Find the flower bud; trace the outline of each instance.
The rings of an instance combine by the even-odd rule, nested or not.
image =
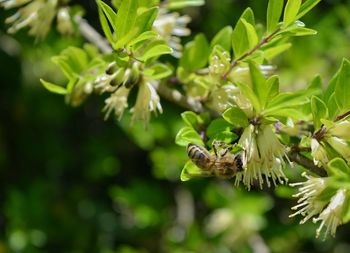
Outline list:
[[[346,139],[350,139],[350,122],[346,120],[339,122],[335,122],[334,125],[327,129],[327,135],[335,136],[339,138]]]
[[[336,230],[338,226],[342,224],[342,218],[344,207],[344,203],[346,203],[345,198],[349,198],[347,190],[340,188],[335,195],[331,198],[330,202],[326,208],[322,211],[318,217],[313,219],[314,224],[315,223],[321,220],[321,223],[319,227],[316,231],[316,237],[320,237],[319,236],[325,224],[327,228],[326,231],[324,235],[324,239],[325,239],[330,230],[331,236],[335,236]]]
[[[111,112],[114,110],[115,116],[120,120],[122,116],[124,111],[128,106],[127,100],[130,90],[123,86],[120,87],[120,88],[113,93],[105,101],[105,106],[102,110],[106,112],[105,116],[105,120],[107,120]]]
[[[321,166],[326,165],[329,161],[329,159],[326,151],[322,144],[315,139],[313,137],[311,140],[311,153],[313,158],[314,164],[320,167]]]
[[[25,4],[31,1],[32,0],[4,0],[6,1],[2,0],[0,2],[0,6],[6,8],[4,9],[8,9],[20,6]]]
[[[146,125],[149,121],[151,112],[157,113],[158,112],[162,113],[162,108],[161,106],[159,97],[155,89],[150,81],[143,80],[139,85],[139,89],[135,105],[134,106],[131,110],[133,112],[132,121],[134,122],[139,120],[144,122]]]
[[[348,162],[350,162],[350,147],[348,143],[344,140],[337,137],[328,137],[324,139],[330,146],[340,154],[341,154],[344,159]]]
[[[69,13],[69,9],[67,7],[63,7],[59,9],[57,15],[57,28],[60,33],[65,35],[69,35],[73,33],[73,27],[71,18]]]

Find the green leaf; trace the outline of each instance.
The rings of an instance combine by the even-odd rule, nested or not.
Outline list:
[[[282,34],[290,36],[306,36],[313,35],[317,34],[317,31],[309,28],[299,27],[294,26],[294,27],[287,29],[286,29],[279,34]]]
[[[204,146],[204,144],[199,134],[191,127],[185,127],[181,129],[180,130],[175,139],[175,143],[178,145],[182,146],[186,146],[190,143],[196,144],[199,145]]]
[[[217,45],[220,45],[223,49],[229,52],[231,51],[232,32],[233,31],[231,26],[226,26],[218,32],[212,40],[210,46],[211,50],[212,49]]]
[[[282,108],[298,106],[302,105],[309,102],[309,98],[313,95],[319,95],[322,91],[318,88],[320,87],[313,85],[315,84],[311,84],[307,89],[301,91],[280,93],[281,94],[279,94],[269,101],[268,101],[265,112],[266,114],[267,115],[275,110],[278,110]]]
[[[268,113],[265,113],[263,114],[269,117],[284,118],[289,117],[296,120],[308,120],[309,118],[310,117],[301,110],[302,109],[296,108],[279,108],[277,109],[272,111]]]
[[[153,7],[146,10],[136,17],[135,25],[138,29],[137,34],[140,34],[144,32],[148,31],[152,29],[152,26],[158,14],[159,8],[160,7]]]
[[[284,0],[269,0],[267,11],[267,32],[270,33],[271,33],[275,31],[277,27],[282,13],[284,2]]]
[[[268,96],[267,101],[269,101],[279,94],[279,80],[278,76],[274,75],[275,76],[271,76],[266,82],[267,82],[266,85],[269,92],[268,91]]]
[[[144,41],[153,39],[157,38],[158,34],[156,32],[152,31],[147,31],[140,34],[140,35],[133,39],[128,43],[128,46],[131,47],[135,45],[141,43],[139,42],[144,42]]]
[[[280,108],[285,107],[296,106],[304,104],[308,102],[308,96],[299,91],[300,92],[289,92],[281,93],[279,94],[270,101],[268,103],[268,107],[267,105],[268,110],[267,111],[271,108]]]
[[[146,9],[144,8],[139,8],[133,27],[130,27],[130,29],[123,37],[119,39],[115,45],[115,48],[120,48],[125,46],[126,45],[130,46],[130,43],[133,42],[133,45],[138,44],[143,41],[147,39],[152,39],[150,38],[155,37],[157,36],[152,36],[152,33],[155,33],[150,31],[152,28],[154,21],[156,18],[158,14],[159,8],[157,7],[154,7]],[[140,34],[143,34],[144,36],[140,38],[139,37]],[[143,33],[148,32],[150,33],[145,34]],[[140,39],[134,39],[135,37]],[[139,3],[142,4],[142,2]]]
[[[203,67],[207,64],[210,51],[209,45],[207,41],[207,40],[203,34],[199,34],[195,37],[194,41],[192,41],[186,44],[183,54],[180,60],[180,66],[181,66],[188,71],[193,71],[199,69]]]
[[[301,4],[302,1],[300,0],[288,0],[284,12],[283,22],[284,22],[283,26],[286,27],[292,23],[297,19],[297,15],[299,11]]]
[[[344,160],[340,158],[334,158],[334,159],[330,161],[327,165],[328,169],[327,170],[330,174],[330,175],[339,177],[343,178],[348,181],[350,178],[350,169]]]
[[[118,10],[116,17],[115,23],[116,27],[115,31],[117,35],[117,39],[119,40],[121,39],[131,31],[134,27],[137,15],[137,11],[139,4],[138,5],[138,0],[123,0]]]
[[[254,48],[258,43],[258,36],[256,31],[253,25],[249,23],[244,19],[242,18],[241,20],[245,28],[248,40],[249,46],[249,48]]]
[[[225,131],[229,131],[232,129],[232,125],[227,122],[227,121],[222,118],[218,118],[211,121],[206,130],[206,132],[207,136],[211,138],[211,137],[215,135],[216,133]]]
[[[226,110],[222,115],[225,120],[231,124],[235,126],[239,126],[244,128],[248,126],[249,124],[248,119],[246,115],[239,107],[233,106],[232,107]]]
[[[239,136],[234,133],[231,131],[223,131],[221,132],[217,132],[210,137],[210,141],[215,140],[228,144],[233,142],[233,141],[237,140]]]
[[[109,23],[115,32],[116,32],[118,28],[117,25],[117,15],[111,7],[102,1],[100,0],[98,1],[97,2],[98,6],[100,7],[104,14],[107,18],[109,22]]]
[[[67,85],[66,90],[68,94],[71,94],[73,91],[74,87],[76,84],[78,80],[78,78],[73,78],[75,79],[70,79]]]
[[[172,73],[172,72],[171,68],[164,64],[158,63],[155,64],[148,68],[143,71],[143,75],[151,79],[155,80],[159,80],[167,77],[171,75]],[[161,83],[160,85],[162,85]]]
[[[335,94],[335,98],[341,112],[349,111],[350,109],[350,84],[349,86],[350,78],[350,63],[347,59],[343,59],[342,65],[340,70],[339,75],[334,92]]]
[[[296,19],[300,19],[302,17],[307,13],[321,1],[322,0],[306,0],[301,6],[298,14],[296,18]]]
[[[330,97],[327,104],[329,116],[330,119],[333,120],[340,114],[340,111],[336,101],[336,97],[334,92]]]
[[[205,0],[169,0],[171,1],[167,1],[166,8],[171,10],[180,9],[189,6],[200,6],[205,4]]]
[[[140,59],[143,61],[147,61],[149,59],[154,57],[158,57],[161,55],[167,54],[171,54],[173,51],[168,45],[164,44],[155,44],[157,45],[152,45],[152,46],[147,48],[143,54]]]
[[[181,172],[181,176],[180,177],[181,181],[187,181],[193,178],[203,176],[209,176],[208,171],[207,173],[202,170],[195,165],[192,161],[188,161],[185,165]]]
[[[200,120],[200,116],[195,113],[191,111],[187,111],[182,113],[181,112],[181,116],[184,122],[189,126],[196,130],[199,130]]]
[[[292,45],[291,43],[285,43],[283,44],[277,45],[269,48],[265,50],[264,51],[264,57],[269,61],[270,61],[275,57],[285,51],[289,49]]]
[[[260,112],[262,109],[261,105],[258,98],[254,92],[248,85],[244,83],[236,82],[236,84],[241,91],[247,98],[251,103],[254,109],[258,112]]]
[[[335,74],[333,76],[329,82],[325,91],[324,96],[324,101],[326,101],[327,105],[330,98],[334,93],[335,88],[338,81],[339,76],[341,69],[340,67]]]
[[[139,7],[144,7],[148,8],[151,7],[158,6],[160,2],[160,0],[139,0]]]
[[[42,79],[40,79],[40,81],[46,89],[53,93],[64,95],[67,94],[67,90],[66,89],[62,87],[57,85],[50,82],[48,82]]]
[[[248,23],[254,26],[255,24],[253,11],[249,8],[247,8],[243,13],[237,23],[233,31],[232,36],[232,47],[234,52],[235,58],[236,59],[240,57],[242,55],[247,51],[249,50],[249,42],[246,30],[246,28],[242,20],[243,19]]]
[[[328,116],[328,110],[326,104],[319,98],[315,96],[312,96],[311,101],[311,108],[313,116],[314,128],[319,130],[322,124],[321,121],[321,119],[326,119]]]
[[[322,80],[320,76],[318,75],[316,75],[312,80],[310,84],[309,89],[310,89],[314,90],[319,91],[319,92],[320,98],[323,92],[323,89]]]
[[[260,105],[264,108],[265,105],[269,94],[269,90],[267,89],[265,77],[264,76],[257,65],[253,62],[249,62],[250,75],[252,83],[252,87],[253,91],[256,95],[259,101]]]
[[[60,55],[52,57],[52,61],[59,66],[65,75],[68,79],[73,79],[80,75],[82,71],[84,71],[87,66],[88,62],[88,57],[85,51],[79,48],[75,47],[68,47],[68,48],[62,51]]]
[[[115,41],[113,35],[113,34],[108,23],[108,21],[101,6],[102,1],[97,1],[98,7],[99,18],[102,28],[103,31],[106,36],[107,40],[113,45]]]
[[[73,79],[77,76],[77,72],[72,69],[68,62],[63,59],[59,56],[54,56],[53,58],[52,56],[52,61],[57,65],[59,66],[63,73],[69,80]]]

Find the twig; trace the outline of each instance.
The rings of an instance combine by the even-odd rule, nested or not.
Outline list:
[[[76,16],[75,19],[79,27],[79,29],[81,33],[86,39],[86,40],[90,42],[96,46],[104,53],[111,53],[113,50],[106,39],[97,32],[85,19],[79,16]]]
[[[316,166],[312,160],[304,156],[298,152],[293,150],[287,154],[289,159],[294,162],[302,166],[306,169],[322,177],[328,176],[324,168]]]
[[[350,111],[349,111],[345,113],[336,117],[337,118],[333,121],[335,122],[339,121],[345,118],[350,115]]]
[[[164,83],[160,83],[156,88],[160,96],[182,107],[193,111],[199,113],[199,112],[203,112],[203,108],[202,104],[198,101],[190,98],[183,95],[178,91],[174,89],[170,88]]]
[[[232,61],[232,62],[228,71],[222,75],[222,79],[226,79],[227,77],[234,68],[234,67],[238,65],[238,63],[247,57],[251,55],[265,44],[271,40],[281,29],[282,28],[278,28],[278,29],[266,37],[265,37],[253,48],[249,51],[245,53],[237,59]]]

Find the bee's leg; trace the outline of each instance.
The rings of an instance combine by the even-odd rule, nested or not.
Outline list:
[[[215,154],[218,157],[224,157],[231,149],[232,151],[232,147],[230,147],[225,143],[220,141],[214,140],[212,144]],[[220,152],[218,152],[218,151],[220,147]]]
[[[218,148],[218,143],[215,139],[215,142],[214,140],[212,144],[213,150],[214,152],[216,157],[218,157],[218,153],[217,146]]]

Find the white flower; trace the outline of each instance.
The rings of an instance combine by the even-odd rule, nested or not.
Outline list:
[[[321,166],[325,165],[329,162],[329,158],[327,154],[327,152],[323,146],[324,145],[317,140],[313,138],[311,140],[311,153],[313,158],[314,164],[320,167]]]
[[[161,9],[157,18],[153,24],[153,27],[168,44],[173,50],[172,55],[177,58],[181,57],[182,46],[179,37],[186,36],[190,35],[190,30],[186,26],[191,21],[190,17],[186,15],[181,17],[180,14],[176,12],[168,13],[164,10]]]
[[[159,97],[157,93],[153,85],[159,84],[155,82],[154,81],[152,86],[151,82],[146,80],[142,80],[139,84],[139,89],[135,105],[134,106],[131,111],[133,112],[132,121],[134,122],[139,120],[144,121],[146,125],[149,121],[151,112],[157,113],[158,112],[162,113],[162,108],[161,106]]]
[[[31,1],[32,0],[0,0],[0,6],[6,8],[4,9],[8,9],[20,6],[25,4]]]
[[[109,116],[110,114],[114,109],[115,116],[120,120],[122,116],[124,111],[128,106],[128,105],[127,101],[130,90],[124,86],[121,86],[120,88],[113,93],[112,93],[110,97],[105,100],[105,106],[102,111],[106,111],[105,117],[105,121]]]
[[[207,104],[212,109],[218,112],[224,113],[223,112],[230,107],[235,104],[235,100],[239,94],[239,90],[238,89],[235,85],[231,84],[228,84],[223,86],[215,88],[211,91],[210,98],[210,99]]]
[[[312,218],[314,223],[321,221],[320,225],[316,231],[316,237],[318,237],[325,226],[326,230],[324,234],[324,240],[329,233],[334,237],[337,227],[343,223],[344,210],[348,210],[349,196],[348,190],[341,188],[335,190],[332,186],[337,182],[333,182],[333,177],[319,178],[309,176],[304,173],[302,175],[307,178],[308,181],[291,184],[291,186],[299,186],[298,193],[292,196],[299,198],[297,206],[292,207],[292,209],[297,211],[288,217],[293,217],[300,214],[305,217],[300,222],[301,225],[314,216],[319,216],[316,218]]]
[[[216,54],[211,57],[209,66],[209,70],[211,77],[213,77],[216,79],[221,79],[221,76],[230,69],[231,60],[229,52],[225,51],[221,52],[220,51],[216,51]]]
[[[338,226],[342,224],[342,215],[344,207],[345,200],[347,196],[346,197],[347,190],[343,189],[339,189],[336,194],[332,197],[329,204],[322,212],[318,217],[313,219],[314,224],[315,223],[321,220],[321,223],[319,227],[316,231],[316,237],[319,237],[320,233],[325,225],[327,226],[324,236],[325,239],[328,234],[330,230],[331,235],[335,237],[336,230]]]
[[[319,214],[324,208],[327,205],[328,201],[323,199],[324,198],[319,198],[320,194],[326,189],[327,178],[318,178],[307,175],[305,172],[301,175],[307,179],[308,181],[289,184],[294,187],[297,186],[299,187],[297,194],[293,195],[293,197],[299,198],[297,205],[290,209],[297,211],[288,217],[293,217],[300,214],[300,215],[304,216],[300,223],[301,224],[305,223],[308,220],[313,216]]]
[[[282,156],[285,156],[284,146],[279,141],[269,125],[264,125],[257,127],[250,124],[244,131],[239,141],[239,145],[243,147],[244,150],[243,155],[243,159],[245,166],[244,171],[237,174],[235,182],[236,186],[241,180],[245,186],[246,185],[249,190],[254,181],[258,180],[261,189],[265,179],[269,188],[270,186],[269,178],[270,180],[271,178],[275,186],[277,182],[282,183],[287,180],[282,170]]]
[[[7,32],[13,33],[27,26],[30,26],[29,35],[34,35],[38,38],[42,38],[46,36],[51,26],[52,21],[56,14],[56,10],[57,0],[49,0],[45,2],[37,0],[29,3],[21,8],[12,16],[6,19],[6,23],[12,23],[12,25]],[[16,6],[13,4],[9,4],[6,6]]]
[[[328,127],[327,130],[327,135],[333,136],[344,139],[350,139],[350,122],[346,120],[342,121],[336,122],[331,122],[332,124],[332,126]]]
[[[346,141],[337,137],[329,137],[325,138],[325,140],[328,144],[342,156],[346,161],[350,162],[350,147]]]
[[[248,118],[250,118],[254,116],[253,106],[252,105],[246,96],[240,92],[236,94],[235,94],[232,99],[239,108],[245,113]]]
[[[57,14],[57,29],[60,33],[65,35],[69,35],[73,33],[73,26],[70,14],[69,13],[69,8],[65,7],[61,7],[63,8],[60,8]]]
[[[121,73],[119,72],[123,72],[124,70],[120,68],[114,73],[110,75],[108,74],[104,74],[100,75],[94,79],[94,87],[102,93],[107,92],[114,92],[118,87],[118,85],[111,85],[111,82],[116,79],[116,77]]]

